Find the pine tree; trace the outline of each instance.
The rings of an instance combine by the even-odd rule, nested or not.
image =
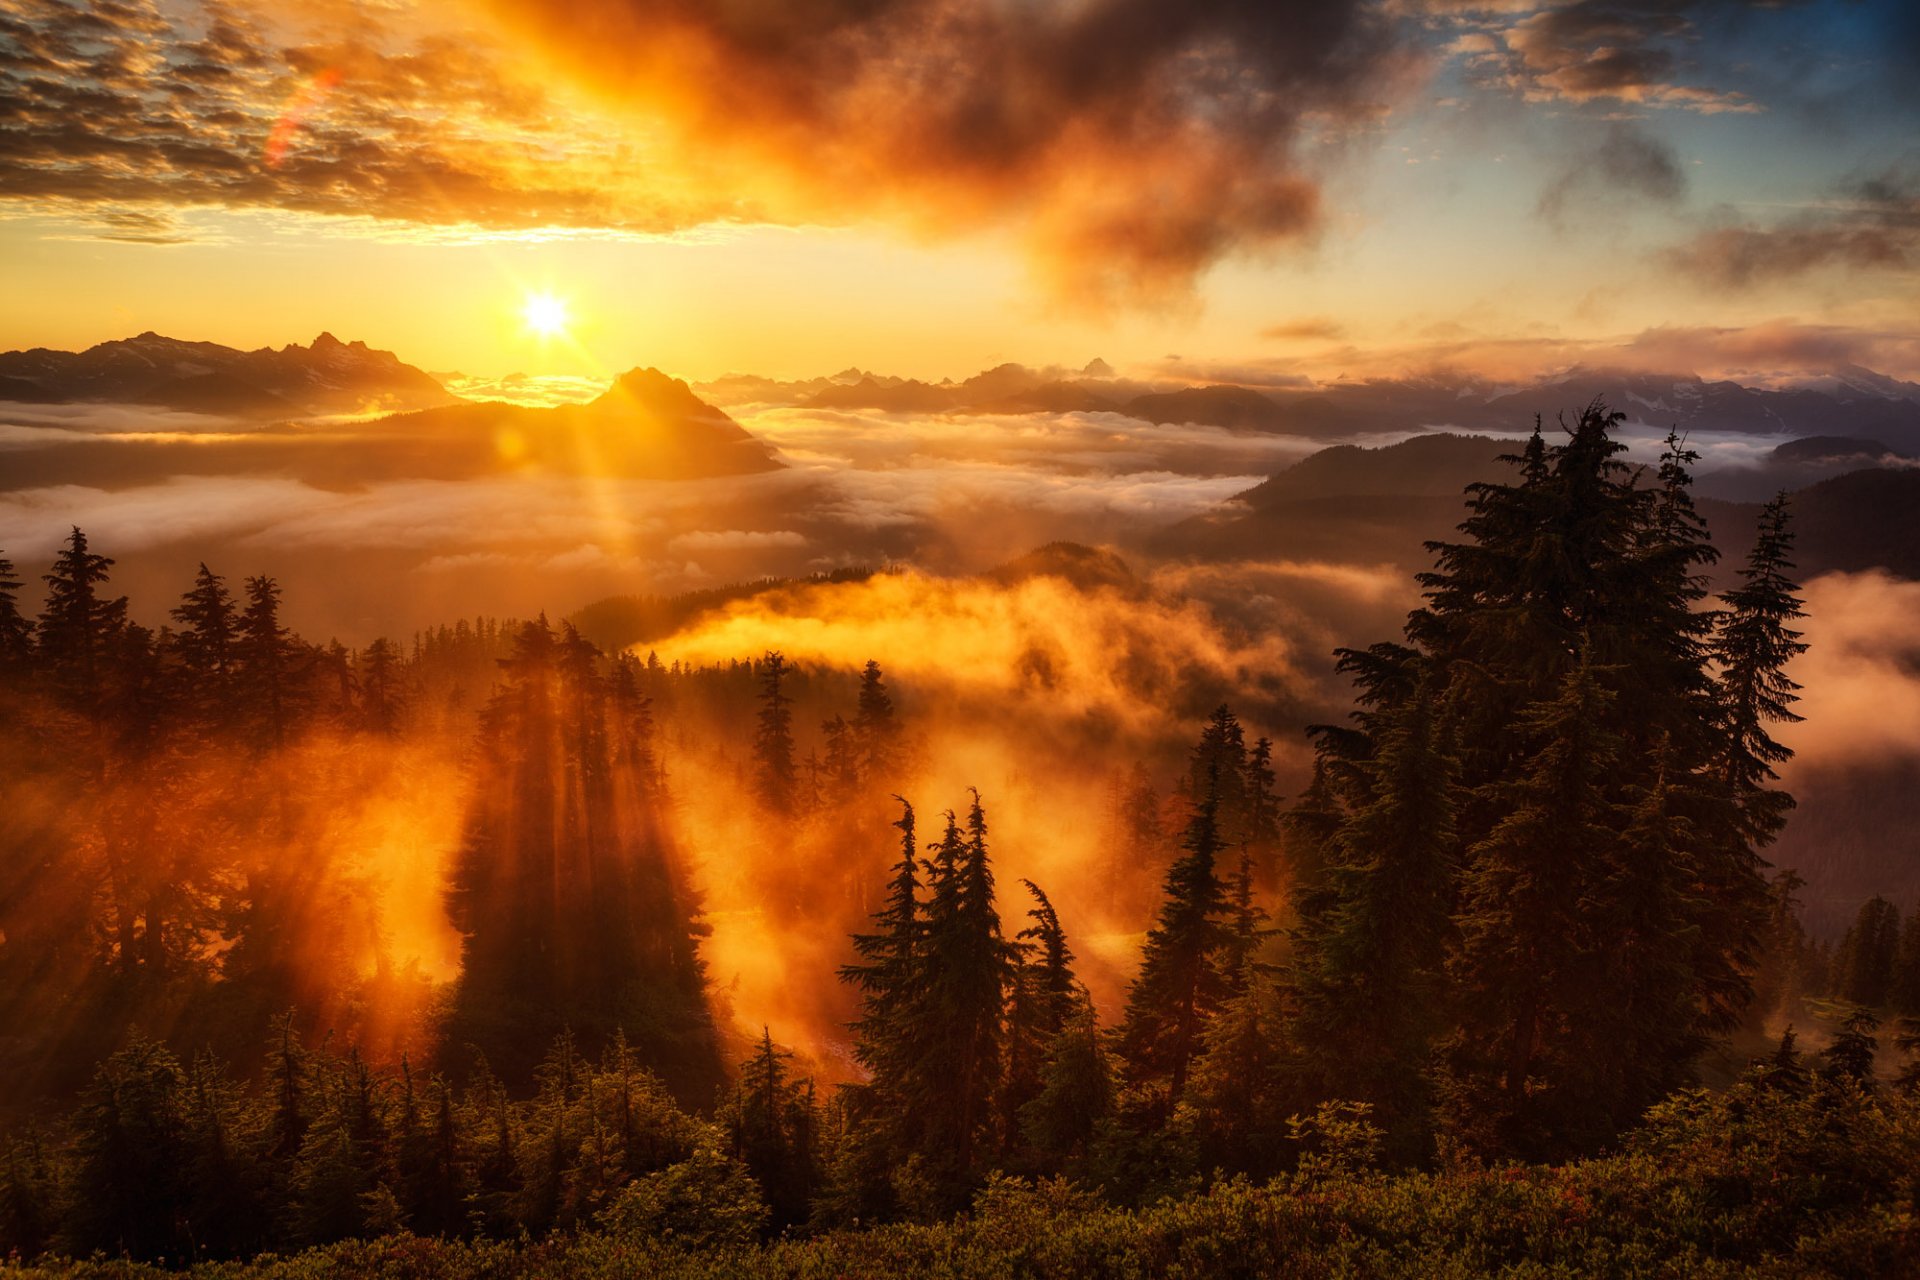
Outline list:
[[[1774,767],[1790,759],[1793,752],[1770,736],[1770,725],[1797,723],[1802,717],[1791,710],[1800,686],[1784,673],[1789,661],[1808,647],[1788,624],[1804,615],[1796,587],[1790,577],[1793,540],[1785,492],[1766,505],[1755,544],[1740,574],[1741,584],[1721,597],[1726,607],[1713,645],[1713,655],[1720,669],[1719,701],[1724,719],[1723,776],[1736,795],[1743,831],[1754,846],[1764,846],[1776,836],[1794,802],[1787,793],[1767,786],[1778,778]]]
[[[1083,1173],[1114,1110],[1115,1092],[1114,1075],[1091,1006],[1081,1007],[1050,1042],[1041,1074],[1039,1093],[1020,1108],[1021,1133],[1030,1159],[1040,1170],[1069,1176]]]
[[[1839,972],[1834,983],[1835,992],[1841,999],[1871,1009],[1887,1006],[1893,993],[1901,940],[1899,911],[1892,903],[1877,895],[1861,906],[1843,944],[1838,963]]]
[[[783,690],[783,682],[792,669],[779,651],[767,651],[760,666],[761,688],[760,707],[754,747],[756,788],[763,803],[773,814],[787,815],[794,812],[796,803],[796,775],[791,727],[791,699]]]
[[[13,562],[0,554],[0,671],[25,664],[31,656],[33,647],[33,627],[19,610],[18,592],[24,583],[17,576]]]
[[[737,1086],[721,1120],[729,1135],[731,1156],[745,1165],[759,1186],[770,1213],[770,1229],[778,1231],[807,1221],[811,1196],[818,1177],[811,1081],[795,1081],[788,1066],[793,1054],[772,1042],[770,1030],[763,1029],[763,1036],[754,1054],[740,1065]]]
[[[176,645],[193,680],[199,701],[207,710],[219,710],[228,698],[236,661],[239,624],[234,603],[222,577],[211,572],[203,561],[199,566],[194,586],[171,613],[182,629],[176,634]]]
[[[98,714],[109,699],[108,666],[112,641],[126,622],[126,597],[104,598],[101,593],[114,560],[90,552],[86,535],[76,526],[44,579],[49,590],[35,631],[38,654],[50,668],[57,688],[80,709]]]
[[[1456,815],[1460,802],[1443,717],[1424,687],[1403,705],[1382,716],[1375,758],[1358,765],[1365,801],[1333,829],[1322,879],[1324,898],[1300,930],[1292,986],[1298,1007],[1296,1035],[1306,1054],[1317,1098],[1368,1102],[1405,1153],[1416,1154],[1426,1120],[1428,1060],[1444,1014],[1442,970],[1452,931],[1457,868]]]
[[[239,661],[238,685],[244,694],[256,744],[278,749],[286,741],[299,700],[296,682],[295,658],[299,647],[279,620],[280,588],[275,580],[266,576],[253,576],[245,581],[246,606],[240,617],[236,650]]]
[[[1470,1142],[1476,1126],[1490,1123],[1504,1149],[1549,1151],[1598,1119],[1597,1100],[1584,1085],[1595,1066],[1583,1030],[1612,993],[1599,985],[1600,940],[1593,935],[1592,904],[1603,901],[1596,879],[1612,848],[1615,816],[1604,786],[1622,756],[1619,740],[1606,729],[1610,698],[1589,661],[1567,674],[1558,697],[1523,716],[1533,759],[1524,777],[1498,787],[1503,816],[1484,840],[1470,850],[1458,918],[1459,941],[1448,972],[1459,1002],[1457,1024],[1449,1042],[1448,1067],[1457,1084],[1455,1105],[1467,1100],[1467,1113],[1449,1122]]]
[[[359,657],[360,723],[364,729],[389,738],[397,733],[406,705],[406,695],[402,682],[401,663],[397,647],[384,637],[375,639]]]
[[[1123,1019],[1116,1033],[1116,1048],[1131,1082],[1159,1091],[1163,1108],[1178,1105],[1194,1057],[1199,1053],[1204,1022],[1218,1006],[1225,986],[1216,960],[1227,939],[1225,890],[1215,868],[1222,846],[1217,819],[1220,800],[1218,767],[1209,765],[1201,793],[1181,844],[1183,852],[1168,869],[1163,888],[1164,902],[1144,944],[1139,972],[1129,989]],[[1211,745],[1203,739],[1203,753]]]
[[[1877,1035],[1879,1020],[1869,1008],[1855,1004],[1846,1009],[1840,1026],[1822,1054],[1824,1072],[1830,1079],[1852,1083],[1865,1088],[1871,1088],[1874,1080],[1874,1063],[1879,1047]]]
[[[1806,882],[1793,868],[1781,868],[1771,880],[1768,914],[1763,927],[1753,981],[1753,1000],[1748,1009],[1748,1025],[1763,1030],[1769,1016],[1791,1007],[1793,1000],[1809,991],[1806,963],[1809,945],[1798,915],[1798,893]]]
[[[905,799],[894,797],[902,806],[901,817],[893,825],[901,831],[901,855],[895,864],[884,903],[874,915],[875,932],[853,935],[851,942],[860,962],[843,966],[838,975],[860,991],[861,1013],[853,1024],[855,1058],[870,1074],[870,1088],[884,1113],[904,1115],[909,1099],[919,1091],[915,1075],[926,1054],[918,1039],[923,1029],[916,1015],[923,988],[924,923],[919,899],[921,862],[913,808]]]
[[[943,1073],[939,1096],[932,1102],[929,1161],[941,1169],[950,1195],[970,1188],[989,1137],[1001,1065],[1003,994],[1011,975],[1013,952],[1001,934],[986,838],[987,823],[978,792],[973,793],[963,840],[951,813],[930,874],[930,897],[926,917],[924,978],[927,994],[924,1012],[930,1040],[929,1070],[939,1063]]]
[[[1461,539],[1429,543],[1435,567],[1418,577],[1426,603],[1407,618],[1406,641],[1338,651],[1338,669],[1355,681],[1357,706],[1347,726],[1315,726],[1315,782],[1285,822],[1305,959],[1381,872],[1348,854],[1382,794],[1377,768],[1402,714],[1423,695],[1447,709],[1456,857],[1440,893],[1452,906],[1434,1005],[1461,1018],[1438,1081],[1455,1139],[1495,1154],[1557,1154],[1606,1142],[1661,1082],[1682,1080],[1706,1040],[1733,1027],[1745,1008],[1769,905],[1756,846],[1771,834],[1753,821],[1755,789],[1728,771],[1735,729],[1720,708],[1734,649],[1747,653],[1748,685],[1780,693],[1792,637],[1754,644],[1755,618],[1783,619],[1796,608],[1777,536],[1723,623],[1702,607],[1712,550],[1689,494],[1692,451],[1672,436],[1654,479],[1623,461],[1612,432],[1623,417],[1594,401],[1549,445],[1537,423],[1508,480],[1472,485]],[[1357,1028],[1372,1018],[1372,1002],[1314,998],[1310,966],[1301,984],[1301,1013]],[[1347,1055],[1334,1053],[1327,1076],[1348,1080]]]
[[[853,724],[854,744],[859,754],[858,772],[863,778],[885,785],[892,778],[897,766],[899,752],[898,733],[893,702],[885,685],[881,668],[877,661],[869,660],[862,671],[856,714]]]
[[[1004,1072],[998,1095],[1002,1149],[1007,1158],[1022,1163],[1023,1112],[1044,1088],[1044,1074],[1054,1040],[1087,1002],[1072,971],[1073,956],[1056,910],[1043,891],[1029,879],[1021,882],[1035,901],[1028,914],[1032,923],[1014,937],[1014,964],[1008,988],[1005,1022]]]

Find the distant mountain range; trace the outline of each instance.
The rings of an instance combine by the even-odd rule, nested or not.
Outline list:
[[[582,475],[642,479],[683,479],[750,474],[781,468],[771,448],[690,391],[686,384],[649,367],[628,372],[591,403],[539,408],[500,403],[456,401],[358,423],[277,421],[242,432],[192,437],[167,432],[99,434],[48,431],[46,443],[11,449],[0,475],[0,491],[64,484],[116,488],[178,475],[286,474],[322,486],[348,486],[394,479],[459,479],[502,474]]]
[[[781,468],[770,447],[738,425],[730,416],[695,396],[686,383],[651,367],[622,374],[599,398],[585,404],[538,408],[498,403],[464,403],[383,418],[377,425],[382,443],[407,440],[424,459],[460,449],[484,451],[499,470],[537,469],[559,473],[666,479],[745,474]]]
[[[1535,415],[1577,410],[1599,396],[1640,425],[1681,431],[1864,438],[1901,452],[1920,453],[1920,386],[1846,364],[1787,388],[1756,387],[1684,373],[1654,374],[1619,369],[1579,368],[1519,387],[1446,377],[1333,382],[1309,388],[1252,387],[1232,384],[1176,386],[1119,379],[1102,360],[1075,371],[1004,364],[965,380],[934,383],[849,369],[832,377],[786,382],[735,374],[699,388],[724,403],[786,404],[809,408],[910,413],[1114,412],[1152,423],[1214,426],[1236,432],[1292,435],[1328,439],[1427,429],[1512,432],[1530,427]]]
[[[418,409],[455,403],[459,400],[428,374],[362,342],[343,343],[324,331],[311,344],[243,351],[210,342],[184,341],[148,332],[129,339],[105,342],[80,352],[35,349],[0,353],[0,400],[44,404],[111,402],[233,417],[279,419],[345,413]]]
[[[1429,566],[1424,539],[1450,535],[1465,514],[1464,486],[1474,482],[1506,480],[1513,472],[1497,459],[1516,450],[1512,440],[1434,432],[1379,449],[1339,444],[1310,455],[1212,512],[1162,530],[1147,541],[1158,554],[1205,558],[1276,558],[1387,562],[1415,569]],[[1779,445],[1760,465],[1735,474],[1763,493],[1791,489],[1799,571],[1806,578],[1825,571],[1881,568],[1899,576],[1920,579],[1920,471],[1874,440],[1807,440]],[[1724,556],[1718,572],[1737,568],[1755,531],[1760,507],[1755,501],[1713,496],[1708,490],[1698,503]]]

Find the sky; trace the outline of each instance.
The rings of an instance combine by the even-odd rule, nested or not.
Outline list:
[[[798,377],[857,365],[915,377],[961,376],[1007,359],[1193,373],[1261,365],[1319,378],[1469,367],[1502,377],[1649,346],[1674,362],[1760,372],[1846,360],[1920,377],[1920,14],[1901,2],[1414,0],[738,0],[295,0],[0,0],[0,347],[76,348],[148,330],[251,349],[334,331],[438,372],[604,376],[649,363],[695,380],[735,370]],[[531,297],[551,299],[539,325],[527,322]]]

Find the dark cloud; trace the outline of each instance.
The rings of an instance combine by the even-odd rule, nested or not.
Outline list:
[[[1563,223],[1594,207],[1616,210],[1631,201],[1673,206],[1685,198],[1687,179],[1672,145],[1640,128],[1616,122],[1593,148],[1573,154],[1541,194],[1536,212],[1553,223]]]
[[[72,215],[76,206],[103,206],[88,221],[106,238],[171,243],[183,235],[169,210],[184,207],[268,208],[502,229],[554,225],[654,232],[674,230],[730,212],[724,203],[680,201],[658,184],[645,188],[622,176],[634,166],[620,137],[563,112],[539,91],[505,73],[499,59],[478,45],[441,38],[398,39],[361,14],[325,40],[270,33],[246,11],[214,2],[184,8],[131,0],[81,7],[58,0],[16,0],[0,16],[0,198]],[[278,125],[284,150],[269,150]]]
[[[1318,188],[1307,146],[1371,118],[1406,64],[1382,7],[1359,0],[1093,0],[1067,5],[949,0],[755,0],[721,5],[679,0],[488,0],[490,7],[568,70],[667,132],[685,165],[707,164],[796,217],[890,216],[927,229],[956,230],[1016,220],[1059,285],[1104,301],[1176,293],[1216,259],[1245,247],[1283,242],[1311,232],[1319,216]]]
[[[1700,231],[1684,243],[1667,250],[1664,257],[1674,267],[1703,282],[1724,288],[1738,289],[1791,278],[1824,269],[1906,272],[1920,262],[1920,176],[1897,170],[1845,185],[1831,200],[1769,224],[1728,219]]]
[[[1719,31],[1750,11],[1781,7],[1775,0],[1577,0],[1564,4],[1455,3],[1451,0],[1428,0],[1423,7],[1455,23],[1463,19],[1484,24],[1484,30],[1457,38],[1450,49],[1465,57],[1470,76],[1484,84],[1502,86],[1532,101],[1594,102],[1682,108],[1707,113],[1761,109],[1749,96],[1713,82],[1699,64],[1707,30]]]

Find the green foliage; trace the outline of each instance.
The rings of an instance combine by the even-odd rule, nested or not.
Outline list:
[[[622,1190],[601,1216],[600,1224],[616,1242],[663,1241],[690,1250],[747,1244],[757,1239],[769,1216],[758,1186],[744,1165],[709,1145],[701,1145],[685,1160],[639,1179]]]
[[[1762,1071],[1719,1093],[1686,1091],[1650,1110],[1645,1124],[1618,1153],[1555,1166],[1470,1163],[1437,1171],[1388,1175],[1369,1168],[1363,1152],[1376,1132],[1351,1110],[1326,1112],[1302,1127],[1317,1153],[1301,1172],[1261,1185],[1238,1178],[1136,1210],[1114,1209],[1084,1187],[1062,1180],[988,1179],[965,1216],[937,1225],[893,1225],[752,1246],[758,1221],[750,1181],[715,1150],[707,1149],[622,1193],[602,1229],[514,1245],[393,1236],[240,1265],[203,1265],[188,1273],[201,1280],[301,1280],[353,1276],[422,1280],[512,1279],[560,1274],[593,1278],[641,1274],[668,1280],[947,1277],[958,1280],[1019,1275],[1049,1280],[1134,1276],[1342,1278],[1751,1277],[1784,1280],[1906,1275],[1920,1267],[1920,1107],[1913,1099],[1817,1081],[1782,1089]],[[132,1263],[47,1261],[8,1272],[36,1280],[157,1280],[161,1274]]]

